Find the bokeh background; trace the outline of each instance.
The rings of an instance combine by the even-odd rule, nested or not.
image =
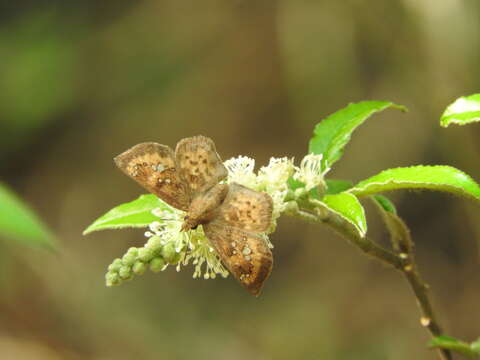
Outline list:
[[[480,180],[480,126],[439,128],[439,117],[445,107],[456,98],[480,90],[480,4],[477,0],[325,1],[300,0],[262,1],[233,0],[49,1],[4,1],[0,6],[0,178],[29,203],[59,239],[57,253],[0,241],[0,358],[10,360],[109,359],[373,359],[436,359],[435,353],[425,348],[429,335],[419,324],[419,311],[407,285],[400,275],[365,257],[330,230],[283,217],[273,236],[275,268],[260,298],[253,298],[233,280],[193,280],[191,267],[177,273],[172,267],[160,274],[148,273],[121,287],[105,288],[104,277],[108,264],[131,246],[141,246],[145,241],[142,230],[99,232],[83,238],[82,230],[111,207],[135,198],[144,191],[115,168],[111,158],[138,142],[155,141],[173,146],[179,139],[200,133],[213,138],[223,159],[241,154],[255,158],[259,167],[272,156],[292,156],[302,159],[315,123],[350,102],[369,99],[390,100],[410,107],[407,114],[390,110],[375,116],[356,132],[342,159],[328,176],[358,181],[389,167],[419,164],[446,164],[456,166]],[[435,305],[447,333],[472,341],[480,334],[480,266],[479,262],[480,208],[450,195],[425,192],[403,192],[391,195],[413,232],[421,271],[430,284]],[[387,237],[373,208],[367,204],[370,234],[381,241]]]

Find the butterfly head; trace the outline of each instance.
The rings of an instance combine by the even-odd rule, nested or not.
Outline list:
[[[184,218],[184,221],[182,226],[181,231],[195,230],[198,227],[199,223],[197,219],[195,219],[188,215],[187,214]]]

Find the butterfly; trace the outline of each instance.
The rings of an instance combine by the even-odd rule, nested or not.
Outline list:
[[[194,229],[201,225],[208,240],[228,270],[251,294],[258,296],[272,269],[273,257],[266,240],[261,236],[271,225],[273,204],[272,199],[268,194],[256,191],[236,183],[220,183],[229,175],[216,150],[214,142],[209,138],[202,136],[195,136],[183,139],[177,143],[175,151],[167,146],[152,142],[138,144],[113,159],[117,166],[127,175],[136,181],[147,190],[175,208],[187,212],[182,225],[182,231]]]

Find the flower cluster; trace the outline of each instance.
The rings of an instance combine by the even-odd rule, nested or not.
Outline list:
[[[174,264],[178,260],[174,251],[172,253],[172,248],[167,246],[163,247],[161,244],[161,239],[158,237],[151,237],[143,248],[139,248],[131,247],[123,257],[115,259],[112,264],[108,267],[108,271],[106,275],[106,282],[107,286],[118,285],[125,281],[132,279],[134,275],[140,275],[144,273],[148,267],[152,272],[158,272],[164,269],[168,263]]]
[[[108,286],[117,285],[138,275],[143,274],[148,267],[155,272],[164,270],[170,265],[176,265],[177,271],[183,266],[194,264],[193,278],[199,278],[212,279],[219,275],[226,277],[228,273],[217,254],[206,237],[201,226],[193,230],[185,231],[180,231],[186,214],[182,211],[164,204],[164,206],[151,212],[160,219],[150,224],[145,236],[149,239],[143,248],[131,248],[121,259],[117,259],[109,266],[106,281]],[[286,197],[289,190],[288,181],[291,177],[303,183],[307,191],[317,186],[323,186],[323,174],[321,170],[321,156],[311,154],[305,157],[301,162],[299,167],[294,166],[293,159],[283,158],[271,158],[269,164],[259,169],[258,173],[254,172],[255,163],[254,159],[243,156],[226,160],[225,165],[228,171],[227,183],[237,183],[257,191],[265,192],[270,195],[273,201],[272,225],[263,236],[268,244],[272,247],[267,235],[275,231],[277,220],[286,207]]]

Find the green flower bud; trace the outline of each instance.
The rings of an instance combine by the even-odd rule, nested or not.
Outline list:
[[[155,252],[160,251],[162,247],[162,245],[161,238],[158,236],[152,236],[148,241],[146,245],[146,247],[150,249]]]
[[[141,275],[146,271],[147,267],[147,266],[144,262],[140,261],[136,261],[132,268],[133,272],[137,275]]]
[[[135,262],[137,259],[137,257],[130,253],[126,253],[122,258],[122,263],[127,266],[132,266]]]
[[[138,259],[144,262],[148,262],[154,257],[154,253],[151,249],[147,248],[140,248],[138,252]]]
[[[121,281],[120,277],[118,273],[108,272],[106,275],[106,286],[110,287],[115,285],[119,285]]]
[[[119,271],[119,276],[124,280],[129,280],[133,275],[130,267],[128,266],[122,266]]]
[[[164,259],[170,264],[175,264],[180,260],[181,254],[176,252],[175,245],[173,242],[170,242],[165,245],[162,249],[161,254]]]
[[[138,255],[138,250],[140,249],[133,247],[132,247],[128,249],[127,254],[131,255],[132,256],[137,257]]]
[[[158,272],[162,270],[165,266],[166,265],[165,260],[161,257],[154,257],[150,262],[150,270],[153,272]]]
[[[120,269],[122,265],[122,260],[118,258],[117,258],[109,265],[108,270],[111,272],[118,272]]]

